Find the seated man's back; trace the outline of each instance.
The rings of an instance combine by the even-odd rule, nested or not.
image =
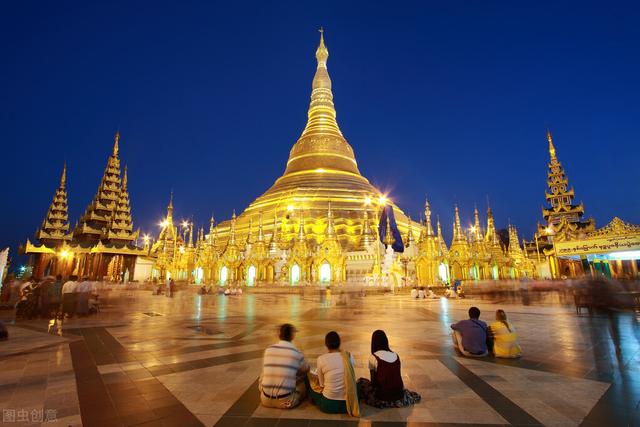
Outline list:
[[[452,329],[460,333],[462,337],[462,344],[465,350],[473,354],[482,354],[487,352],[487,347],[486,343],[487,339],[487,325],[484,321],[477,319],[466,319],[451,325]]]

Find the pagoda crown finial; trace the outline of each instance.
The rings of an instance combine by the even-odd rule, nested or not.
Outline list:
[[[426,196],[425,197],[425,217],[427,232],[426,230],[426,235],[429,236],[433,236],[434,232],[431,221],[431,212],[430,205]]]
[[[66,183],[67,166],[65,161],[64,163],[59,185],[60,189],[65,189]]]
[[[119,131],[117,131],[114,138],[113,155],[115,157],[117,157],[119,152],[119,143],[120,135]]]
[[[167,206],[167,219],[168,221],[172,219],[173,209],[173,191],[171,191],[170,194],[170,198],[169,202]]]
[[[553,159],[554,158],[556,158],[556,151],[553,142],[552,136],[550,130],[547,130],[547,141],[548,139],[550,157]]]
[[[326,67],[326,62],[328,58],[329,54],[327,47],[325,46],[323,34],[325,30],[321,26],[319,30],[320,34],[320,40],[319,45],[316,51],[316,58],[318,63],[318,67]]]

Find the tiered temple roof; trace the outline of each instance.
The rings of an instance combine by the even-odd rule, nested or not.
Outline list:
[[[543,216],[549,226],[556,227],[565,219],[569,223],[584,226],[590,225],[592,220],[582,221],[581,219],[584,214],[584,206],[582,203],[574,204],[575,193],[573,187],[569,188],[568,179],[562,166],[557,157],[551,133],[548,131],[547,136],[549,147],[550,161],[548,165],[547,184],[549,191],[545,193],[546,199],[549,207],[542,210]]]
[[[119,131],[114,136],[114,144],[112,153],[109,157],[99,186],[93,200],[87,207],[74,231],[74,240],[82,244],[101,242],[107,244],[128,245],[134,243],[138,236],[139,232],[134,232],[125,172],[124,179],[121,175],[119,152]]]
[[[69,232],[68,211],[68,201],[66,187],[66,162],[61,175],[60,181],[52,202],[48,210],[45,218],[40,229],[36,232],[36,238],[42,243],[48,246],[58,246],[64,242],[71,240],[72,236]]]

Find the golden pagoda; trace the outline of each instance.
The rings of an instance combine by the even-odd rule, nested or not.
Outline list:
[[[264,217],[265,231],[270,233],[272,220],[276,217],[280,219],[280,236],[283,241],[294,241],[297,230],[296,224],[301,222],[300,214],[304,212],[304,232],[308,241],[315,245],[322,242],[327,224],[326,212],[331,202],[335,225],[335,234],[343,249],[350,249],[362,246],[361,234],[366,233],[362,225],[363,211],[368,209],[370,217],[377,205],[365,206],[365,200],[378,200],[382,193],[370,184],[368,180],[360,174],[353,149],[343,135],[337,123],[332,90],[332,85],[327,66],[329,53],[321,30],[320,42],[316,52],[317,67],[313,81],[307,123],[300,137],[291,149],[284,173],[265,193],[256,199],[236,218],[236,232],[244,236],[248,235],[250,221],[257,222],[262,211]],[[408,218],[394,205],[397,222],[403,231],[407,230]],[[225,241],[229,238],[231,223],[226,221],[219,225],[220,238]]]
[[[501,271],[506,271],[508,260],[498,241],[490,211],[486,236],[481,230],[477,208],[469,241],[462,227],[457,205],[455,209],[454,236],[450,249],[445,243],[439,220],[436,234],[433,229],[429,202],[425,202],[426,225],[413,222],[365,178],[360,174],[353,149],[344,137],[337,123],[331,81],[327,67],[328,53],[322,30],[316,53],[317,66],[313,80],[307,123],[300,137],[291,149],[284,172],[267,191],[256,199],[238,216],[233,212],[231,219],[214,226],[211,219],[208,236],[199,235],[195,250],[191,250],[191,243],[180,242],[172,226],[165,226],[152,253],[158,257],[153,277],[165,278],[172,267],[174,277],[184,278],[196,283],[207,282],[222,285],[291,285],[356,283],[387,286],[448,283],[452,280],[479,280],[491,278],[490,261]],[[404,251],[401,255],[393,250],[392,222],[387,216],[384,224],[379,224],[382,208],[391,205],[403,243]],[[380,227],[387,231],[383,243],[378,238]],[[167,233],[173,233],[165,246]],[[171,224],[170,214],[165,223]],[[420,236],[416,242],[414,231]],[[173,261],[167,258],[175,253]]]

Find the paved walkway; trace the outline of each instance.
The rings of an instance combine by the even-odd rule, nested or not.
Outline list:
[[[63,337],[46,334],[47,321],[23,321],[9,327],[11,340],[0,345],[0,400],[6,425],[30,425],[63,426],[74,425],[97,426],[143,425],[148,426],[369,426],[547,425],[552,426],[617,426],[640,425],[640,331],[636,315],[629,313],[576,316],[572,307],[548,306],[495,305],[487,301],[412,300],[405,296],[331,297],[287,295],[199,296],[182,291],[172,299],[140,291],[110,291],[100,314],[90,317],[65,321]],[[331,329],[341,333],[344,348],[354,353],[357,363],[355,375],[368,377],[367,362],[372,330],[385,329],[393,349],[400,354],[406,388],[419,392],[424,400],[411,408],[378,410],[364,405],[360,421],[343,415],[325,415],[307,402],[294,410],[284,411],[260,407],[257,386],[263,349],[275,340],[278,324],[291,321],[299,330],[296,342],[312,365],[323,351],[324,334]],[[521,360],[467,359],[457,356],[450,345],[449,324],[464,317],[471,303],[482,309],[482,319],[491,319],[496,308],[504,308],[518,330],[525,355]]]

